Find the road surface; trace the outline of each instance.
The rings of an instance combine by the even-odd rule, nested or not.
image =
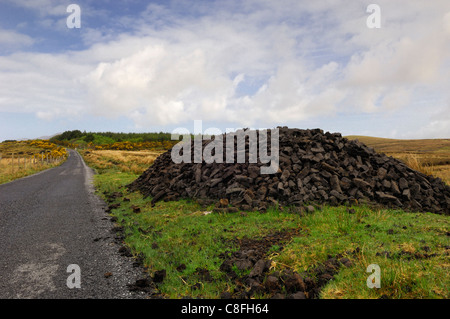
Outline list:
[[[114,241],[114,235],[111,231],[113,225],[104,211],[105,203],[94,195],[92,184],[92,170],[86,166],[82,158],[76,151],[70,150],[68,160],[58,167],[9,183],[0,185],[0,298],[66,299],[71,298],[81,299],[88,298],[102,299],[107,298],[138,298],[146,296],[128,292],[127,285],[143,276],[142,269],[132,267],[132,259],[122,256],[118,252],[119,247]]]

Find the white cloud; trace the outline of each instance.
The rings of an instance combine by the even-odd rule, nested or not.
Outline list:
[[[70,0],[12,0],[5,0],[11,3],[16,6],[37,12],[42,16],[58,16],[66,14],[66,10],[67,6],[71,3]]]
[[[112,117],[126,116],[142,128],[151,125],[175,125],[195,120],[226,121],[246,126],[268,125],[298,122],[319,117],[328,117],[345,114],[407,111],[411,102],[432,95],[434,101],[448,100],[450,79],[450,8],[448,2],[436,0],[432,6],[418,1],[379,2],[382,11],[382,28],[375,30],[366,28],[366,3],[362,1],[353,2],[327,1],[245,2],[218,2],[209,7],[197,3],[193,16],[185,16],[169,7],[151,5],[134,22],[125,17],[122,22],[133,23],[134,29],[127,33],[115,34],[87,28],[83,39],[89,46],[87,50],[63,54],[15,54],[0,58],[0,80],[6,85],[0,89],[0,110],[21,109],[47,119],[84,114]],[[448,134],[444,126],[430,121],[428,132]],[[20,4],[39,10],[38,5],[22,0]],[[50,0],[40,0],[40,6],[47,7],[54,3]]]
[[[24,34],[15,31],[2,29],[0,27],[0,47],[2,47],[2,50],[14,50],[22,48],[31,46],[34,42],[34,40],[30,37]]]
[[[448,103],[440,107],[438,106],[431,116],[430,115],[430,120],[418,126],[415,132],[410,132],[411,135],[420,137],[425,138],[434,138],[437,136],[450,137],[450,101]]]

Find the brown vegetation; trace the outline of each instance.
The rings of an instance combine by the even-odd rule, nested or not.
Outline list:
[[[133,151],[109,150],[93,150],[83,152],[84,157],[87,162],[98,170],[118,169],[122,172],[130,172],[136,174],[140,174],[147,169],[162,152],[162,151],[149,150]]]
[[[0,143],[0,184],[15,180],[22,177],[27,176],[59,164],[67,157],[67,153],[66,149],[46,140],[29,140],[25,141],[13,141]]]
[[[441,178],[445,183],[450,184],[450,139],[422,139],[412,140],[392,139],[372,137],[362,136],[347,136],[348,139],[356,139],[375,149],[376,151],[398,159],[402,161],[410,167],[425,174]]]

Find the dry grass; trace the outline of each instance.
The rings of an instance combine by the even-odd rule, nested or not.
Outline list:
[[[20,178],[37,173],[38,172],[55,166],[60,163],[51,163],[43,162],[36,160],[30,163],[30,158],[21,158],[19,162],[17,158],[13,159],[9,158],[0,158],[0,184],[6,183],[14,180]]]
[[[393,139],[383,138],[364,136],[358,136],[355,135],[351,136],[346,136],[346,138],[351,139],[357,139],[362,142],[382,152],[388,153],[405,152],[424,153],[431,152],[433,153],[441,151],[448,153],[450,152],[450,139]]]
[[[436,173],[433,165],[428,163],[422,159],[416,154],[396,154],[392,155],[392,156],[397,158],[401,160],[407,165],[411,168],[415,170],[423,173],[427,175],[435,175]]]
[[[118,169],[122,172],[130,172],[136,174],[140,174],[146,170],[163,151],[153,151],[148,150],[138,151],[103,150],[102,150],[85,151],[82,154],[87,162],[98,170]]]
[[[367,145],[374,148],[378,152],[391,156],[400,160],[413,169],[421,172],[427,175],[432,175],[441,179],[448,184],[450,184],[450,139],[430,139],[408,140],[392,139],[372,137],[362,136],[347,136],[348,139],[357,139]]]
[[[58,165],[65,159],[66,151],[65,149],[58,146],[47,141],[35,140],[29,140],[25,141],[7,142],[0,143],[0,184],[12,181],[19,178],[27,176]],[[56,162],[55,158],[59,158],[59,162]]]

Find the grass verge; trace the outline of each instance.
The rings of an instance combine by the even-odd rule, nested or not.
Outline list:
[[[20,178],[35,174],[41,171],[60,165],[62,163],[47,163],[29,164],[26,166],[17,167],[10,164],[3,158],[0,162],[0,184],[2,184],[10,182]]]
[[[17,179],[28,176],[59,165],[64,162],[67,157],[67,153],[65,149],[47,141],[37,140],[29,140],[25,141],[12,141],[0,143],[0,184],[8,183]]]

